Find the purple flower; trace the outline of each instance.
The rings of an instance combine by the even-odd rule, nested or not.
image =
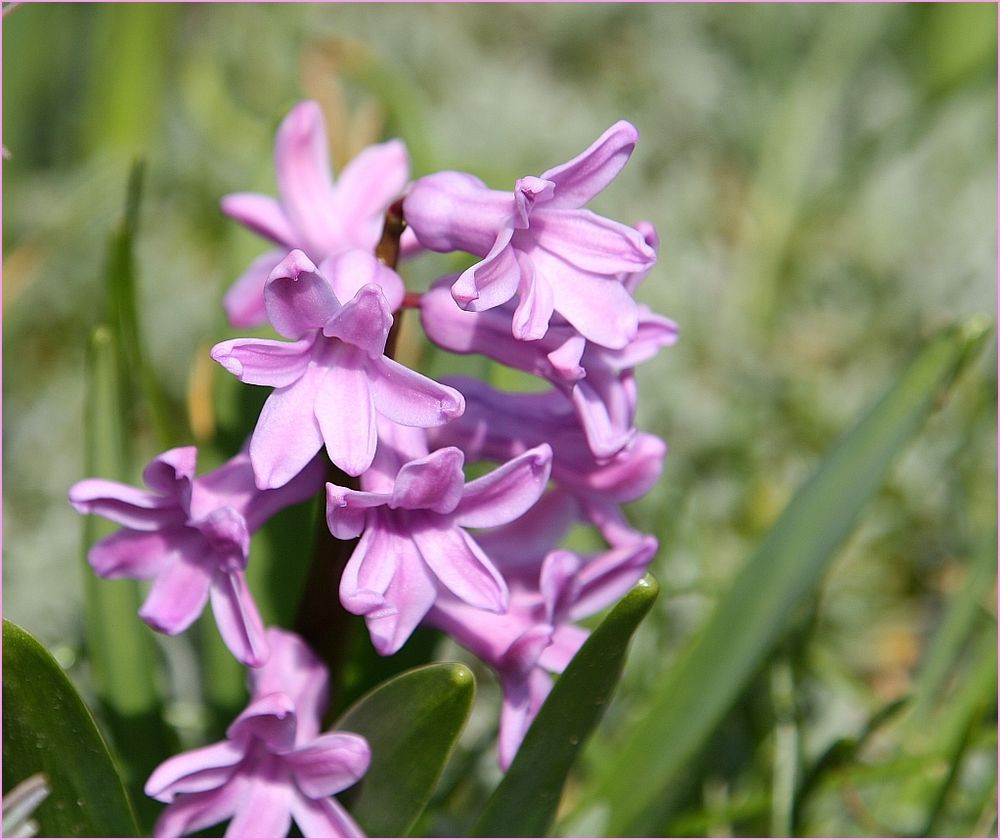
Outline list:
[[[557,312],[586,338],[610,348],[622,348],[635,336],[639,312],[622,278],[647,271],[655,260],[655,252],[639,231],[581,208],[612,180],[627,162],[639,135],[633,125],[620,120],[577,157],[540,175],[518,179],[513,194],[488,189],[478,178],[459,172],[441,172],[417,180],[404,200],[404,216],[422,245],[436,251],[463,250],[484,258],[459,276],[452,287],[453,298],[465,309],[482,312],[517,297],[512,323],[513,336],[523,341],[544,337],[553,313]]]
[[[263,290],[267,278],[290,249],[302,249],[317,265],[329,256],[354,248],[372,252],[380,239],[386,209],[402,193],[409,176],[408,154],[402,141],[394,140],[366,148],[344,169],[335,185],[331,177],[326,129],[319,104],[308,100],[295,106],[283,121],[276,136],[275,165],[280,200],[256,193],[235,193],[222,198],[223,212],[281,247],[258,257],[225,295],[224,305],[233,327],[252,327],[265,322]]]
[[[651,358],[664,346],[673,344],[678,336],[674,321],[652,313],[645,305],[638,305],[637,333],[623,348],[611,349],[588,341],[560,316],[554,316],[544,337],[534,341],[519,341],[511,337],[510,327],[514,306],[509,302],[484,312],[466,312],[455,307],[447,288],[454,276],[443,278],[421,297],[421,319],[426,335],[436,344],[455,353],[479,353],[507,365],[546,379],[562,391],[573,405],[594,456],[600,458],[610,457],[627,445],[635,433],[632,424],[634,404],[628,370]]]
[[[480,536],[480,543],[510,583],[510,604],[506,614],[496,615],[477,610],[444,593],[427,615],[427,623],[444,631],[499,673],[503,694],[497,755],[502,769],[508,768],[526,733],[552,687],[551,673],[561,673],[586,639],[588,632],[572,623],[598,612],[622,597],[644,573],[658,545],[653,537],[644,537],[628,546],[588,556],[562,550],[548,551],[561,536],[570,519],[563,498],[550,494],[516,522]]]
[[[269,656],[258,611],[247,587],[244,571],[247,564],[250,537],[275,511],[308,498],[322,486],[323,468],[319,461],[310,464],[280,490],[261,492],[255,486],[248,456],[241,453],[213,472],[195,479],[196,447],[185,447],[167,451],[150,462],[142,476],[150,492],[103,479],[84,479],[69,489],[69,500],[80,513],[101,515],[124,526],[122,530],[97,542],[90,550],[89,561],[95,572],[105,578],[153,579],[153,585],[138,615],[156,630],[173,636],[185,630],[201,613],[209,598],[220,633],[237,660],[252,666],[261,665]]]
[[[362,832],[342,806],[331,796],[355,784],[369,768],[370,752],[364,737],[344,732],[319,733],[321,716],[327,704],[327,671],[296,635],[272,628],[266,632],[273,653],[264,668],[250,672],[251,703],[228,728],[226,740],[173,757],[157,767],[145,785],[147,795],[169,804],[156,823],[156,837],[184,837],[231,817],[225,837],[286,837],[293,819],[305,837],[362,837]]]
[[[627,522],[619,506],[644,496],[659,480],[667,445],[654,435],[637,432],[629,443],[611,458],[598,459],[593,454],[591,445],[570,404],[557,392],[522,394],[500,392],[477,380],[454,377],[448,380],[466,395],[466,409],[462,417],[431,433],[430,439],[433,446],[458,446],[473,461],[483,459],[504,462],[545,441],[551,442],[553,452],[552,479],[557,488],[574,499],[579,514],[595,524],[611,545],[626,545],[641,537]]]
[[[371,465],[376,447],[376,414],[403,425],[425,427],[445,423],[465,410],[462,394],[410,370],[383,355],[392,320],[390,299],[402,298],[402,285],[397,275],[368,254],[351,250],[325,261],[326,276],[300,251],[292,251],[271,274],[264,291],[268,316],[276,331],[293,342],[259,339],[234,339],[215,345],[211,357],[244,382],[275,387],[264,406],[250,442],[249,452],[259,488],[279,487],[297,473],[324,444],[331,460],[348,474],[359,475]]]
[[[551,449],[545,444],[525,452],[482,478],[465,484],[463,472],[464,455],[457,448],[448,447],[403,463],[393,478],[383,465],[362,477],[363,485],[373,489],[358,491],[327,484],[327,520],[332,534],[342,540],[362,536],[341,578],[340,597],[346,610],[365,616],[375,649],[384,656],[398,651],[442,591],[447,591],[463,602],[485,610],[501,613],[507,607],[508,589],[502,577],[465,528],[495,527],[519,517],[539,498],[549,477]]]

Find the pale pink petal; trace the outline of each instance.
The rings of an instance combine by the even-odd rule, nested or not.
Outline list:
[[[519,341],[531,341],[543,338],[548,330],[554,307],[554,302],[550,286],[544,279],[536,278],[532,262],[522,251],[515,251],[520,271],[518,294],[519,300],[513,316],[512,325],[512,333]]]
[[[403,205],[404,217],[423,247],[440,252],[463,251],[484,257],[493,247],[500,232],[510,225],[514,210],[514,201],[511,193],[491,190],[479,179],[465,173],[446,171],[419,178],[409,189]]]
[[[531,234],[540,247],[545,248],[572,265],[585,271],[602,275],[615,275],[646,270],[656,261],[656,254],[635,229],[585,210],[555,210],[547,207],[536,212],[532,219]],[[617,282],[618,277],[609,277]]]
[[[226,784],[215,790],[198,793],[180,795],[162,812],[156,823],[154,836],[171,838],[188,837],[196,832],[221,822],[232,815],[245,799],[246,779],[238,774]]]
[[[373,645],[380,655],[387,656],[394,654],[402,647],[434,603],[438,590],[434,579],[409,539],[398,539],[395,556],[398,560],[398,566],[384,597],[384,606],[378,610],[367,613],[365,617]]]
[[[218,574],[210,590],[212,609],[219,632],[227,646],[237,660],[250,667],[260,667],[268,660],[269,650],[264,634],[264,629],[258,610],[247,585],[244,573],[240,571]]]
[[[405,293],[405,287],[399,274],[381,263],[370,252],[355,248],[332,255],[323,260],[320,265],[320,273],[328,280],[339,301],[350,301],[364,285],[377,285],[384,295],[390,311],[396,311],[402,304]]]
[[[135,530],[151,531],[176,525],[182,525],[186,519],[186,514],[178,504],[177,500],[134,488],[120,482],[94,478],[79,481],[70,488],[68,496],[70,502],[79,513],[98,515]]]
[[[529,227],[529,218],[534,205],[547,203],[552,197],[555,187],[554,182],[533,176],[525,176],[515,181],[514,196],[515,203],[514,220],[514,226],[519,229],[525,229]]]
[[[332,732],[320,736],[306,745],[286,754],[284,758],[299,789],[308,797],[314,799],[330,796],[355,784],[366,772],[370,764],[371,754],[366,740],[361,736],[345,732]]]
[[[587,373],[581,363],[584,353],[587,347],[587,343],[583,336],[574,333],[565,340],[559,347],[547,354],[547,358],[555,371],[559,374],[562,379],[569,381],[575,381],[584,377]]]
[[[336,338],[361,350],[370,358],[377,358],[383,354],[387,338],[393,321],[388,304],[379,286],[370,284],[359,289],[355,296],[347,301],[324,325],[323,334],[330,338]]]
[[[551,643],[541,653],[538,660],[539,667],[553,673],[562,673],[590,635],[588,631],[575,625],[569,624],[561,624],[554,629]]]
[[[588,381],[584,380],[573,387],[571,395],[572,401],[585,432],[588,444],[595,458],[609,458],[615,455],[628,445],[635,435],[635,429],[631,427],[624,427],[614,422],[609,413],[607,405]]]
[[[197,793],[220,787],[229,780],[245,753],[242,748],[227,740],[179,754],[161,763],[153,772],[145,784],[144,790],[146,795],[163,802],[171,802],[178,794]]]
[[[402,466],[397,475],[390,504],[392,508],[428,509],[440,514],[451,513],[461,500],[464,492],[464,456],[460,450],[454,447],[445,447],[423,458],[411,461]]]
[[[461,415],[465,409],[465,401],[463,395],[455,389],[437,382],[384,356],[370,362],[372,396],[377,411],[388,419],[406,426],[426,427],[442,425]]]
[[[399,569],[404,556],[410,562],[420,562],[413,549],[408,546],[406,537],[397,535],[388,530],[388,519],[377,517],[371,520],[354,550],[341,577],[339,592],[341,601],[345,608],[352,613],[366,616],[382,610],[394,613],[395,607],[386,604],[386,593]]]
[[[478,479],[466,484],[465,493],[454,514],[455,522],[464,527],[494,527],[511,521],[522,515],[537,501],[544,491],[551,470],[552,450],[548,444],[543,444],[526,452]]]
[[[298,717],[294,701],[283,689],[272,693],[260,694],[255,691],[249,704],[227,729],[227,737],[234,741],[248,741],[254,738],[264,742],[270,753],[282,753],[290,751],[294,747]]]
[[[638,139],[638,133],[634,126],[625,121],[619,121],[610,127],[586,150],[569,161],[544,172],[540,177],[556,184],[555,194],[548,206],[572,208],[582,207],[608,185],[626,164]]]
[[[551,549],[558,544],[573,523],[579,519],[579,506],[570,494],[554,489],[546,494],[522,516],[504,527],[478,534],[476,538],[479,545],[506,577],[513,575],[533,577],[533,583],[537,581],[542,560]]]
[[[359,536],[365,526],[368,509],[386,505],[391,498],[389,494],[358,491],[328,483],[326,487],[327,509],[327,522],[332,534],[339,539],[348,540]]]
[[[393,201],[401,196],[409,178],[409,157],[405,144],[400,140],[394,139],[383,143],[370,146],[361,151],[341,172],[334,187],[334,200],[340,216],[351,231],[354,245],[373,250],[381,235],[386,210]]]
[[[304,336],[310,331],[320,329],[341,307],[328,281],[319,273],[317,268],[301,250],[293,250],[274,268],[265,285],[264,297],[268,318],[276,331],[287,338],[298,339]]]
[[[288,249],[296,245],[299,238],[291,227],[282,207],[274,198],[256,193],[243,192],[226,195],[221,201],[221,208],[224,214],[239,222],[251,230]]]
[[[234,328],[254,328],[268,322],[264,298],[264,287],[269,276],[285,255],[286,251],[268,251],[257,257],[244,272],[230,287],[223,298],[223,305],[230,323]]]
[[[178,531],[170,529],[149,532],[124,529],[95,543],[89,551],[88,560],[95,573],[101,577],[111,579],[121,578],[146,579],[156,576],[172,559],[171,554],[177,547]]]
[[[327,838],[352,838],[366,836],[342,806],[336,801],[326,797],[318,799],[309,799],[296,792],[291,804],[292,816],[304,837]]]
[[[290,385],[302,376],[313,354],[314,337],[311,336],[292,342],[266,339],[238,338],[217,343],[211,350],[211,357],[230,373],[244,383],[281,388]]]
[[[551,689],[553,680],[537,667],[529,672],[526,679],[506,679],[502,680],[503,690],[503,698],[498,739],[498,759],[501,769],[506,771],[512,762],[529,728]]]
[[[645,536],[631,545],[612,549],[598,555],[587,563],[578,576],[579,590],[567,613],[569,619],[578,620],[587,617],[618,601],[632,588],[645,573],[658,547],[657,540],[651,536]]]
[[[328,676],[326,668],[297,634],[274,627],[266,630],[266,640],[272,654],[264,666],[249,672],[249,682],[252,695],[256,697],[279,693],[285,694],[294,706],[297,713],[296,735],[298,739],[309,739],[318,734],[318,723],[322,714],[326,712],[328,693]]]
[[[324,375],[315,394],[314,413],[330,460],[348,474],[354,476],[360,475],[370,466],[374,457],[377,439],[374,406],[368,375],[365,367],[366,357],[362,351],[340,343],[325,360]]]
[[[326,471],[325,460],[317,454],[301,472],[280,488],[272,490],[255,492],[243,509],[247,526],[251,532],[255,532],[278,511],[306,500],[318,494],[323,488]]]
[[[250,442],[249,452],[258,488],[269,489],[283,486],[300,473],[323,445],[323,438],[314,414],[317,385],[325,370],[309,367],[301,378],[291,385],[275,390],[268,398],[263,407]]]
[[[297,104],[283,121],[277,134],[275,149],[275,170],[282,207],[293,228],[299,235],[296,244],[301,246],[303,238],[309,250],[319,253],[324,252],[332,232],[338,230],[329,160],[329,151],[325,125],[319,105],[311,100]]]
[[[539,590],[542,595],[549,621],[555,623],[558,616],[567,611],[574,602],[579,588],[576,577],[584,562],[578,554],[564,550],[557,550],[548,554],[542,564],[539,582]]]
[[[482,311],[501,305],[516,294],[520,283],[520,269],[511,240],[513,229],[508,227],[500,231],[493,246],[483,260],[469,268],[460,275],[452,286],[452,294],[455,300],[461,307],[470,311]]]
[[[421,521],[416,513],[411,513],[412,526],[411,537],[424,561],[441,583],[459,598],[470,605],[498,613],[506,609],[509,595],[505,581],[472,538],[460,528],[452,526],[447,523],[437,524],[431,514]]]
[[[175,635],[187,629],[200,615],[207,601],[212,572],[206,566],[207,560],[186,555],[178,555],[173,563],[169,565],[157,576],[147,597],[139,611],[139,616],[154,629],[169,635]]]
[[[635,225],[636,229],[643,238],[646,243],[654,252],[659,253],[660,241],[657,231],[653,224],[647,221],[640,221]],[[623,278],[623,283],[628,291],[633,294],[648,274],[648,270],[644,270],[638,272],[632,273]]]
[[[258,765],[257,772],[248,779],[242,805],[236,811],[226,830],[225,838],[285,838],[292,823],[291,812],[294,791],[287,776],[287,772],[262,768]],[[276,759],[269,757],[271,762],[277,763]]]
[[[195,474],[197,459],[197,448],[192,446],[171,449],[153,458],[145,468],[142,475],[144,483],[151,489],[165,496],[180,500],[182,506],[190,502],[191,484]]]

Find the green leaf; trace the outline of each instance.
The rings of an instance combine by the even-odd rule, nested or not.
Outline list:
[[[475,692],[474,678],[470,670],[462,664],[442,663],[413,669],[383,684],[358,701],[335,725],[336,729],[360,734],[368,740],[372,754],[371,766],[359,785],[351,806],[352,815],[370,837],[403,837],[409,831],[427,804],[469,715]]]
[[[559,678],[528,732],[508,772],[487,803],[473,831],[475,837],[543,837],[554,819],[566,777],[579,750],[599,721],[621,673],[629,640],[652,604],[658,592],[656,580],[647,575],[620,601],[587,640]]]
[[[642,705],[614,760],[599,767],[589,795],[582,797],[578,811],[594,806],[607,808],[609,822],[604,828],[610,836],[654,836],[661,830],[685,772],[782,635],[797,607],[815,592],[835,552],[851,532],[857,517],[877,491],[892,461],[929,412],[935,400],[986,338],[989,328],[979,323],[943,330],[928,341],[889,390],[828,455],[815,475],[803,485],[716,605],[715,610],[675,664],[656,684],[647,702]]]
[[[2,751],[5,786],[9,789],[40,771],[45,777],[50,793],[32,814],[41,837],[136,837],[139,831],[121,780],[92,716],[55,660],[36,640],[20,627],[4,619],[2,631],[3,649],[2,691],[4,712]]]

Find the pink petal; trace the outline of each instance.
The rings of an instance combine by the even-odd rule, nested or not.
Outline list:
[[[177,556],[174,562],[165,567],[155,580],[149,593],[139,612],[140,617],[155,630],[170,635],[175,635],[187,629],[200,615],[207,601],[212,574],[202,558],[192,559],[186,556]]]
[[[187,516],[178,504],[177,500],[134,488],[119,482],[93,478],[81,480],[71,487],[68,495],[70,502],[79,513],[98,515],[135,530],[151,531],[183,524]]]
[[[262,695],[255,691],[250,703],[244,710],[229,726],[226,734],[230,740],[243,742],[255,738],[263,742],[270,753],[284,753],[293,749],[296,737],[297,717],[294,701],[283,689],[272,693]]]
[[[598,555],[586,564],[578,576],[580,588],[567,613],[570,619],[577,620],[590,616],[616,602],[626,594],[645,573],[658,547],[658,541],[652,536],[645,536],[631,545],[609,550]]]
[[[306,740],[316,736],[321,715],[326,711],[328,696],[328,676],[326,668],[297,634],[273,627],[267,629],[265,637],[271,653],[267,661],[261,668],[250,670],[249,680],[252,696],[257,697],[284,693],[294,707],[297,715],[297,738]]]
[[[284,772],[262,770],[258,767],[258,772],[248,779],[243,801],[234,814],[225,834],[226,838],[285,838],[292,823],[291,811],[295,793]]]
[[[370,252],[358,249],[350,249],[328,257],[320,263],[320,272],[329,282],[339,301],[349,301],[366,285],[375,285],[382,291],[391,312],[401,307],[405,293],[405,288],[401,277],[393,270],[379,262]]]
[[[230,324],[235,328],[253,328],[267,323],[267,316],[263,292],[267,279],[286,253],[285,251],[268,251],[257,257],[244,272],[230,287],[224,296],[223,303]]]
[[[576,578],[583,564],[583,559],[572,551],[558,550],[548,554],[542,564],[539,582],[539,589],[542,595],[549,621],[556,623],[556,617],[569,608],[574,602],[579,588]]]
[[[293,819],[304,837],[327,838],[352,838],[366,836],[342,806],[331,798],[309,799],[296,792],[291,805]]]
[[[328,482],[326,486],[327,508],[327,523],[332,535],[343,541],[358,537],[365,527],[368,509],[386,505],[391,498],[389,494],[364,492],[338,486]]]
[[[275,169],[282,206],[291,225],[298,234],[296,244],[302,245],[302,239],[316,253],[324,252],[330,239],[336,236],[338,225],[329,161],[326,128],[319,105],[311,100],[297,104],[283,121],[277,133],[275,151]]]
[[[146,795],[163,802],[171,802],[179,794],[199,793],[221,787],[233,774],[236,766],[244,756],[244,750],[228,739],[208,746],[182,753],[166,760],[155,769],[147,781],[144,788]]]
[[[237,660],[250,667],[260,667],[268,660],[269,650],[264,634],[264,629],[258,610],[247,585],[244,573],[240,571],[217,575],[210,591],[212,609],[219,632],[227,646]]]
[[[338,339],[361,350],[370,358],[380,357],[383,353],[390,328],[393,322],[387,302],[379,286],[370,284],[359,289],[355,296],[351,299],[324,324],[323,331],[324,336]]]
[[[428,249],[441,252],[460,250],[484,257],[493,247],[499,233],[510,224],[515,209],[512,193],[491,190],[479,179],[465,173],[446,171],[419,178],[410,188],[403,205],[405,219],[421,244]]]
[[[347,610],[355,614],[368,615],[385,607],[386,593],[399,569],[402,555],[412,560],[414,551],[406,545],[406,538],[390,532],[387,521],[382,517],[376,517],[370,521],[348,562],[341,578],[339,590],[341,602]]]
[[[589,636],[589,631],[571,624],[561,624],[555,628],[551,643],[541,653],[538,660],[539,667],[553,673],[562,673],[579,650]]]
[[[543,444],[526,452],[478,479],[466,484],[465,493],[454,514],[455,522],[464,527],[493,527],[512,521],[527,511],[542,495],[550,474],[552,457],[552,451],[548,444]]]
[[[365,148],[345,167],[338,177],[334,190],[334,200],[340,216],[352,232],[352,241],[358,247],[373,249],[378,243],[384,223],[384,215],[390,204],[401,195],[409,178],[409,156],[405,145],[401,140],[396,139]]]
[[[361,350],[331,340],[331,344],[339,344],[325,360],[323,377],[315,394],[314,415],[331,461],[349,475],[356,476],[368,469],[374,457],[377,440],[373,399],[365,365],[366,357]]]
[[[513,229],[508,227],[500,231],[493,246],[483,260],[469,268],[460,275],[452,286],[452,294],[457,303],[464,309],[471,311],[483,311],[503,304],[517,293],[520,282],[520,269],[511,240]]]
[[[276,390],[269,396],[263,407],[250,442],[249,452],[258,488],[263,489],[281,487],[299,474],[323,445],[323,438],[314,414],[317,386],[325,370],[308,366],[305,374],[293,384]]]
[[[237,338],[218,343],[211,349],[211,357],[229,372],[245,383],[279,388],[289,386],[302,376],[312,356],[315,337],[310,336],[297,341],[290,342],[265,339]]]
[[[177,533],[169,530],[148,532],[124,529],[97,542],[89,551],[88,560],[95,573],[101,577],[111,579],[123,578],[144,579],[155,577],[172,560],[171,555],[177,544]]]
[[[572,265],[585,271],[602,275],[615,275],[646,270],[656,261],[656,255],[636,229],[597,215],[587,210],[558,210],[546,208],[536,212],[532,219],[531,234],[540,247],[545,248]]]
[[[394,508],[417,509],[428,509],[440,514],[451,513],[462,499],[464,488],[464,456],[460,450],[454,447],[445,447],[423,458],[408,462],[398,472],[390,504]]]
[[[361,736],[344,732],[332,732],[320,736],[305,746],[285,755],[284,759],[301,791],[311,799],[330,796],[355,784],[366,772],[370,763],[371,754],[366,740]]]
[[[190,502],[191,483],[195,473],[197,460],[197,447],[187,446],[169,450],[153,458],[143,471],[143,481],[151,489],[158,493],[179,500],[183,506]]]
[[[464,413],[465,403],[463,395],[455,389],[437,382],[384,356],[370,362],[372,395],[378,412],[390,420],[403,425],[423,428],[445,424]]]
[[[544,172],[540,177],[555,182],[555,195],[547,206],[573,208],[582,207],[608,185],[626,164],[638,139],[638,133],[634,126],[625,121],[619,121],[606,130],[588,149],[569,161]]]
[[[306,335],[309,331],[319,329],[339,310],[340,304],[328,282],[303,252],[299,250],[292,250],[274,269],[268,279],[264,289],[265,304],[269,320],[276,331],[287,338],[298,339]]]
[[[440,582],[460,599],[472,606],[498,613],[506,610],[509,596],[506,584],[502,577],[472,538],[460,528],[444,523],[436,523],[429,514],[424,521],[417,520],[417,514],[411,514],[412,526],[411,537],[424,561]]]
[[[162,812],[156,823],[154,836],[173,838],[191,836],[193,833],[221,822],[232,815],[245,799],[246,779],[238,774],[221,788],[206,792],[181,795]]]
[[[609,458],[615,455],[628,445],[635,435],[635,429],[631,426],[623,428],[621,424],[615,423],[609,414],[608,407],[601,397],[588,381],[584,380],[574,386],[571,395],[572,401],[585,432],[588,444],[594,456],[598,458]]]
[[[251,532],[255,532],[278,511],[306,500],[317,494],[323,489],[326,471],[325,460],[317,454],[303,470],[282,487],[271,490],[256,492],[243,509],[247,525]]]
[[[503,698],[498,739],[498,759],[501,769],[507,770],[514,758],[529,728],[551,689],[552,685],[551,678],[538,668],[531,670],[526,679],[503,679]]]
[[[520,279],[518,293],[519,301],[515,310],[512,322],[512,333],[519,341],[531,341],[543,338],[548,330],[550,320],[553,314],[554,304],[551,289],[545,280],[536,278],[533,265],[528,257],[523,252],[515,251],[520,271]]]
[[[221,201],[221,208],[224,214],[237,221],[253,231],[288,249],[296,245],[299,238],[292,228],[280,204],[271,197],[255,193],[244,192],[225,195]]]
[[[569,494],[559,490],[552,490],[545,495],[523,515],[506,526],[477,535],[477,542],[487,555],[508,579],[513,574],[529,576],[533,575],[536,583],[542,560],[546,554],[559,543],[572,524],[579,519],[578,503]]]

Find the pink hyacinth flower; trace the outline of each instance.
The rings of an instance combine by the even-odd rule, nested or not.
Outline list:
[[[331,461],[350,475],[359,475],[371,466],[376,446],[376,415],[407,426],[425,427],[444,424],[464,411],[463,395],[405,367],[383,354],[392,320],[390,299],[403,298],[399,276],[368,254],[351,250],[324,261],[324,274],[300,251],[292,251],[272,273],[264,290],[268,316],[276,331],[293,342],[261,339],[234,339],[215,345],[211,357],[245,383],[275,387],[264,406],[250,442],[249,452],[259,488],[279,487],[297,473],[324,444]]]
[[[327,521],[333,535],[343,540],[361,536],[341,579],[340,598],[346,610],[365,617],[374,646],[381,655],[393,654],[402,646],[441,592],[451,592],[458,600],[486,611],[501,612],[507,608],[508,592],[505,581],[465,528],[495,527],[519,517],[541,496],[549,476],[551,451],[546,444],[527,451],[479,479],[464,483],[462,451],[451,446],[403,463],[393,477],[381,464],[361,479],[371,490],[357,491],[327,483]]]
[[[226,740],[170,758],[155,770],[145,785],[146,794],[168,804],[156,824],[157,837],[181,837],[230,819],[225,837],[284,838],[294,820],[305,837],[363,837],[359,826],[332,796],[356,783],[368,769],[371,753],[363,737],[347,732],[320,733],[320,722],[327,703],[327,674],[325,668],[296,635],[272,628],[266,632],[272,653],[265,667],[250,672],[250,704],[228,728]]]
[[[485,311],[518,297],[512,320],[512,334],[521,341],[543,338],[554,313],[558,313],[587,339],[610,348],[623,348],[635,335],[639,312],[622,278],[647,271],[655,260],[655,252],[639,231],[582,208],[623,169],[639,136],[633,125],[620,120],[577,157],[540,175],[519,178],[512,193],[492,190],[474,176],[457,172],[440,172],[417,180],[404,199],[404,216],[423,246],[436,251],[463,250],[484,258],[460,275],[452,286],[453,297],[465,310]]]
[[[193,446],[167,451],[150,462],[142,475],[149,492],[104,479],[84,479],[69,490],[69,500],[80,513],[100,515],[124,526],[120,531],[97,542],[90,550],[89,561],[96,574],[105,578],[153,579],[153,585],[138,615],[155,630],[170,635],[181,633],[193,623],[210,599],[218,630],[234,656],[246,665],[258,666],[268,659],[268,649],[258,611],[244,579],[251,534],[278,510],[311,497],[322,485],[324,470],[318,460],[308,465],[280,490],[261,492],[256,488],[248,455],[241,453],[213,472],[195,478],[197,451]]]
[[[221,207],[226,214],[281,247],[260,255],[226,293],[224,305],[233,327],[254,327],[266,321],[263,291],[267,278],[290,249],[302,249],[317,265],[330,256],[355,248],[372,252],[379,241],[387,208],[401,195],[409,176],[409,161],[405,145],[398,139],[366,148],[346,166],[335,184],[330,169],[327,135],[322,113],[317,102],[305,101],[295,106],[283,121],[276,136],[275,163],[279,199],[255,193],[237,193],[224,196]]]
[[[547,440],[553,449],[552,480],[557,488],[574,499],[579,515],[596,525],[608,542],[616,546],[630,544],[642,536],[627,522],[620,505],[642,498],[660,478],[667,447],[659,437],[638,431],[629,444],[610,458],[600,459],[594,457],[590,444],[570,404],[557,392],[521,394],[501,392],[480,381],[462,377],[453,377],[446,380],[465,394],[467,408],[461,418],[429,433],[432,446],[459,446],[471,461],[485,459],[502,463]]]
[[[656,539],[646,536],[628,546],[588,556],[564,550],[548,551],[561,536],[569,520],[563,500],[551,493],[520,519],[498,530],[480,535],[480,544],[510,581],[510,605],[506,614],[496,615],[477,610],[446,594],[438,599],[425,622],[444,631],[496,671],[500,677],[503,694],[498,741],[498,760],[502,770],[507,770],[526,733],[553,686],[550,674],[563,672],[589,634],[573,622],[594,614],[617,601],[641,578],[657,548]]]

